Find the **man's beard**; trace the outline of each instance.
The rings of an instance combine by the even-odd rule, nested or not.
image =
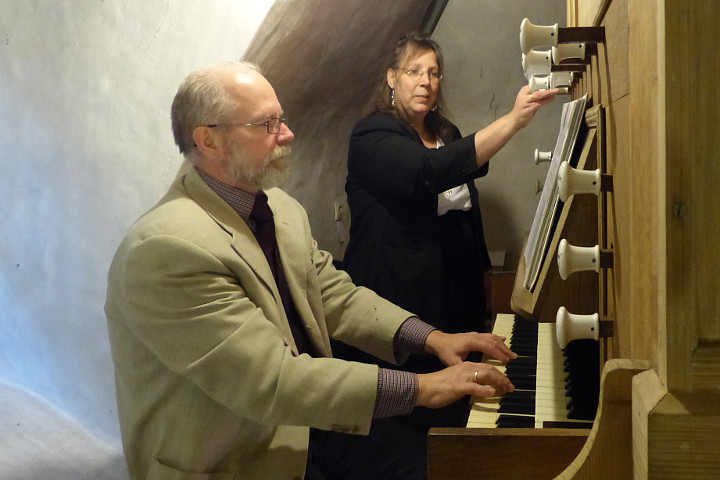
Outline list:
[[[247,160],[244,152],[239,145],[235,144],[229,147],[227,161],[226,173],[232,178],[237,181],[255,186],[260,189],[266,189],[280,185],[285,180],[288,170],[288,161],[291,150],[290,146],[286,145],[282,146],[276,146],[274,150],[264,158],[262,162],[256,166],[251,166]]]

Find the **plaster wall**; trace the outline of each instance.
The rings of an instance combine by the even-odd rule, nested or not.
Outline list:
[[[169,110],[177,86],[191,70],[214,61],[241,58],[273,2],[268,0],[239,1],[213,0],[209,3],[189,0],[150,2],[140,0],[86,1],[3,0],[0,18],[0,226],[0,380],[37,394],[105,440],[119,446],[112,368],[103,309],[108,264],[126,228],[162,196],[181,162],[170,131]]]

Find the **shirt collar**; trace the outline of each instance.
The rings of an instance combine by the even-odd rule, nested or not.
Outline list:
[[[196,167],[197,172],[209,187],[221,198],[225,201],[247,222],[252,211],[255,200],[256,194],[250,193],[238,188],[233,187],[222,182],[209,175]]]

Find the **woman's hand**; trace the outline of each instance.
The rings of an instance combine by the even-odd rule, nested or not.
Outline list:
[[[507,114],[501,117],[483,129],[476,132],[475,137],[476,160],[478,168],[482,167],[487,162],[520,130],[529,124],[535,114],[540,107],[552,101],[560,90],[555,89],[545,90],[531,93],[529,87],[525,84],[517,95],[513,109]]]
[[[555,89],[541,90],[531,93],[529,86],[525,85],[520,90],[516,97],[514,107],[510,114],[514,119],[519,129],[525,127],[532,119],[539,108],[553,101],[559,90]]]

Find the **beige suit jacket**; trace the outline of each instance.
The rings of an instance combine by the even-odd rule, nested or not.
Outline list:
[[[192,169],[178,177],[163,199],[133,225],[117,251],[110,270],[106,310],[114,364],[121,431],[131,479],[190,480],[303,478],[306,460],[309,427],[363,434],[369,431],[377,390],[377,367],[331,359],[330,336],[356,346],[386,360],[395,361],[391,341],[402,322],[411,315],[364,288],[355,286],[347,275],[333,268],[330,255],[319,249],[312,236],[305,211],[296,201],[277,188],[267,192],[275,217],[278,245],[291,294],[312,343],[323,358],[298,355],[272,274],[260,248],[245,222]]]

